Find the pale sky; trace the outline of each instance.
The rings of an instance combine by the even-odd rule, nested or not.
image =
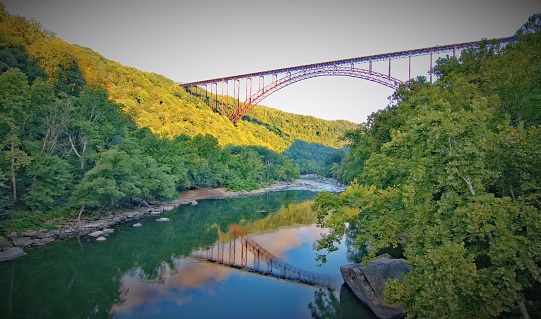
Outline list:
[[[198,1],[172,0],[1,0],[9,13],[39,20],[43,27],[55,33],[67,42],[91,48],[108,59],[142,70],[161,74],[177,82],[189,82],[312,63],[440,45],[511,36],[533,14],[541,11],[541,1],[529,0],[444,0],[371,0],[275,0],[269,1],[247,0]],[[386,106],[393,90],[365,80],[339,77],[320,77],[299,82],[289,86],[263,100],[261,104],[293,113],[309,115],[327,119],[345,119],[358,123],[365,122],[367,115]],[[414,75],[426,75],[430,64],[426,58],[412,59]],[[407,66],[402,62],[392,63],[392,76],[407,81]],[[374,70],[385,73],[388,64],[374,65]]]

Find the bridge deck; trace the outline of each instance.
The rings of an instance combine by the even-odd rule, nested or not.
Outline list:
[[[225,81],[232,81],[247,78],[252,78],[269,75],[276,75],[293,72],[304,69],[309,69],[333,66],[339,66],[372,62],[409,57],[432,54],[436,54],[460,50],[473,47],[478,45],[483,41],[473,41],[453,44],[441,45],[431,47],[386,53],[364,56],[330,61],[318,63],[295,66],[283,68],[243,74],[223,77],[199,81],[184,83],[179,84],[186,88],[192,86],[204,85],[212,83],[219,83]],[[516,36],[500,38],[491,40],[503,44],[505,44],[516,41]]]

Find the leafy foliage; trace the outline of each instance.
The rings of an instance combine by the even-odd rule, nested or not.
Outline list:
[[[326,147],[320,144],[313,143],[309,143],[299,140],[295,140],[294,142],[283,154],[292,161],[301,174],[317,174],[324,175],[323,169],[328,163],[326,162],[331,155],[339,151],[344,153],[344,149],[337,150],[334,148]]]
[[[55,218],[70,218],[79,214],[98,213],[127,207],[142,201],[162,201],[176,199],[180,190],[201,187],[224,187],[235,190],[251,190],[276,181],[297,178],[300,173],[290,160],[276,151],[286,148],[296,135],[288,133],[287,138],[276,134],[277,128],[243,120],[236,127],[173,82],[159,75],[141,72],[107,60],[89,49],[70,45],[44,29],[36,22],[7,14],[2,4],[0,17],[0,169],[0,232],[46,227]],[[337,130],[355,125],[344,122],[333,126],[332,122],[311,119],[295,125],[325,125]],[[330,135],[320,139],[314,134],[316,140],[330,145],[337,140]],[[270,118],[280,118],[280,112],[269,110]],[[300,132],[306,136],[312,132]]]
[[[541,35],[533,25],[539,19],[537,14],[519,32],[518,42],[501,47],[488,41],[463,53],[460,59],[448,58],[438,61],[436,68],[439,79],[434,85],[418,79],[409,82],[395,93],[393,105],[373,115],[371,123],[347,134],[351,150],[344,158],[336,176],[352,182],[351,186],[341,195],[320,194],[313,206],[318,210],[318,224],[331,230],[317,242],[317,248],[333,251],[345,232],[356,236],[357,246],[367,249],[365,263],[388,247],[403,247],[403,255],[414,269],[400,282],[396,280],[389,282],[386,288],[386,298],[391,303],[403,303],[410,318],[445,318],[534,317],[540,316],[538,288],[541,280],[540,205],[541,156],[538,136],[540,132],[539,113],[541,109],[539,98]]]

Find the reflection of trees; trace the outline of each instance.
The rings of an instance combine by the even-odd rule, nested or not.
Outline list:
[[[359,248],[358,244],[355,243],[355,236],[351,236],[347,235],[345,237],[346,253],[346,257],[349,262],[353,263],[357,263],[361,262],[364,256],[367,252],[365,247],[361,247]]]
[[[364,319],[375,319],[376,317],[371,310],[356,297],[346,284],[343,284],[340,291],[340,299],[337,298],[334,291],[330,289],[314,291],[314,302],[309,302],[308,309],[310,310],[312,318],[319,319],[345,319],[349,318]]]
[[[286,203],[284,204],[274,212],[260,219],[254,221],[242,226],[249,233],[273,230],[277,229],[281,227],[301,224],[306,225],[316,223],[316,213],[312,211],[311,206],[313,201],[310,200],[299,203]]]
[[[339,318],[340,308],[340,302],[337,298],[332,290],[327,288],[327,290],[320,289],[314,292],[314,303],[310,302],[307,308],[311,311],[312,318],[318,318],[316,319],[325,318]]]
[[[116,227],[117,231],[104,245],[93,242],[70,240],[38,249],[22,259],[0,264],[0,273],[5,275],[0,277],[0,300],[7,301],[0,305],[0,318],[8,317],[10,308],[19,317],[38,318],[47,313],[56,318],[97,317],[108,317],[112,307],[123,303],[122,299],[127,293],[121,283],[121,277],[136,268],[146,275],[142,279],[158,283],[164,281],[164,267],[174,268],[174,262],[177,258],[189,255],[195,249],[212,246],[218,239],[217,228],[228,231],[228,235],[241,231],[233,226],[230,230],[230,225],[249,225],[278,211],[286,210],[305,200],[312,200],[316,194],[312,192],[274,192],[246,198],[235,198],[223,200],[204,200],[194,206],[183,206],[165,215],[171,218],[170,223],[156,223],[153,218],[139,220],[145,226],[133,230],[131,223]],[[274,225],[272,219],[286,218],[285,214],[270,218],[268,225]],[[21,289],[17,287],[32,287],[32,289]],[[291,219],[289,223],[294,223],[298,219]],[[6,303],[11,299],[11,307]],[[16,287],[11,291],[8,287]]]
[[[356,243],[356,237],[362,232],[356,224],[352,224],[347,230],[345,236],[346,254],[347,260],[352,263],[357,263],[361,262],[364,256],[367,252],[367,248],[364,246],[359,247],[358,243]]]

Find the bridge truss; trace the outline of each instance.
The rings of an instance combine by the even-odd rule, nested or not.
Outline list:
[[[218,264],[233,268],[280,279],[313,286],[325,287],[335,289],[341,285],[343,281],[342,278],[335,277],[308,271],[299,268],[288,264],[284,262],[256,242],[252,238],[242,235],[227,241],[220,239],[217,244],[207,249],[201,249],[191,253],[189,257],[199,260]]]
[[[363,79],[380,84],[395,90],[404,82],[391,76],[391,60],[408,58],[408,81],[411,77],[411,57],[430,55],[429,79],[432,83],[433,55],[452,52],[453,56],[465,49],[478,46],[483,41],[475,41],[388,53],[324,62],[264,71],[180,84],[189,92],[201,98],[216,111],[229,118],[233,123],[237,123],[244,116],[256,105],[270,95],[285,87],[300,81],[321,76],[344,76]],[[375,72],[372,67],[372,63],[381,61],[388,61],[388,70],[387,74]],[[492,39],[495,43],[504,44],[515,41],[515,37]],[[233,90],[232,101],[229,97],[231,87]],[[367,64],[368,68],[359,67]]]

